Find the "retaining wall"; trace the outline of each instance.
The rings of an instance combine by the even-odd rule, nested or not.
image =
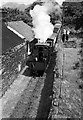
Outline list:
[[[5,92],[17,77],[18,75],[25,66],[26,62],[26,60],[27,56],[28,56],[26,52],[26,48],[25,43],[23,43],[17,46],[12,49],[8,50],[3,56],[2,54],[2,65],[1,70],[2,74],[1,72],[2,76],[2,94],[6,93]]]

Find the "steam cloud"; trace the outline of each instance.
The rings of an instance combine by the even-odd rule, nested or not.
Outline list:
[[[56,13],[58,10],[56,10],[56,9],[58,9],[58,5],[56,5],[56,9],[55,9],[54,3],[51,2],[49,1],[49,2],[47,2],[45,1],[45,3],[43,3],[43,6],[40,6],[40,5],[36,5],[33,10],[30,10],[30,13],[33,19],[33,22],[32,22],[34,27],[33,27],[33,30],[35,34],[35,37],[41,40],[40,41],[42,41],[45,42],[47,40],[47,38],[49,38],[53,34],[53,29],[54,29],[54,27],[50,21],[50,16],[49,15],[50,13],[53,12],[54,10],[56,10]]]

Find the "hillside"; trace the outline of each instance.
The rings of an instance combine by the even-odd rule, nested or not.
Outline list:
[[[9,2],[4,4],[3,4],[2,8],[5,8],[3,7],[9,8],[7,7],[15,9],[16,8],[22,11],[26,10],[24,9],[26,8],[30,5],[20,4],[13,2]]]
[[[65,2],[82,2],[83,0],[65,0]]]

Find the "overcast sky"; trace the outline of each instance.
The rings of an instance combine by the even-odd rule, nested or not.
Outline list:
[[[14,2],[27,4],[33,3],[33,2],[37,0],[0,0],[0,7],[1,5],[1,4],[9,2]],[[65,0],[56,0],[61,6],[61,3]]]

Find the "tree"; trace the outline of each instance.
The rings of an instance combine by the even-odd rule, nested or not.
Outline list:
[[[78,2],[80,3],[66,3],[64,4],[63,2],[63,10],[64,14],[63,12],[64,16],[63,19],[64,17],[63,23],[64,21],[64,25],[69,25],[69,24],[75,27],[76,31],[77,30],[81,28],[83,29],[83,2]]]

